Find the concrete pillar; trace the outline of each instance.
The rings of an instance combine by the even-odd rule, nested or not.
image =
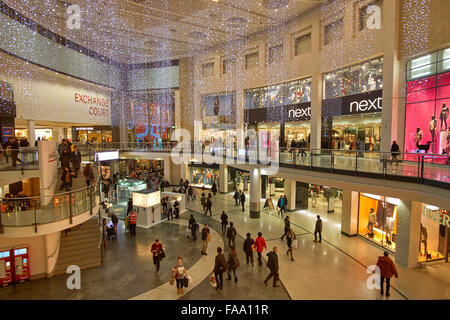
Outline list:
[[[164,164],[163,162],[164,170],[164,179],[165,181],[169,181],[169,183],[172,183],[171,178],[171,161],[170,157],[166,157],[168,158],[164,158]]]
[[[221,165],[223,164],[219,165],[219,192],[222,193],[228,193],[228,166],[226,165]]]
[[[31,146],[34,146],[34,143],[36,139],[35,136],[35,121],[33,120],[27,120],[27,126],[28,140]]]
[[[260,211],[261,189],[261,172],[260,168],[253,168],[252,170],[251,168],[250,183],[250,217],[253,218],[260,218]]]
[[[358,199],[359,195],[358,192],[347,190],[343,190],[342,212],[341,215],[341,233],[349,237],[356,236],[358,232]]]
[[[284,192],[288,200],[288,204],[287,209],[290,211],[292,211],[296,209],[296,181],[292,180],[287,180],[286,178],[285,183],[285,187],[284,185],[285,192]]]
[[[407,268],[413,268],[418,266],[420,233],[421,211],[421,203],[419,202],[407,200],[402,200],[398,206],[397,228],[395,261],[401,266]]]
[[[189,169],[188,164],[180,164],[181,176],[180,180],[181,179],[185,180],[188,179],[189,181]],[[174,181],[174,184],[178,184],[180,182],[178,181]],[[192,182],[191,180],[190,182]]]
[[[392,30],[395,32],[383,32],[384,57],[383,66],[383,102],[381,136],[381,140],[380,151],[389,153],[391,144],[393,140],[402,140],[398,135],[400,101],[401,101],[400,92],[400,72],[399,49],[399,24],[400,1],[383,1],[383,28],[386,30]]]

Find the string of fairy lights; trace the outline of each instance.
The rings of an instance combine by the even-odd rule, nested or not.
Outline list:
[[[182,57],[192,57],[185,69],[192,75],[190,90],[194,101],[183,105],[183,115],[192,120],[202,120],[204,116],[203,99],[205,95],[213,93],[232,93],[235,106],[227,118],[233,127],[243,124],[243,90],[248,89],[248,82],[258,87],[292,80],[294,74],[301,74],[303,70],[293,71],[289,60],[291,48],[290,42],[297,22],[290,14],[294,5],[304,5],[300,0],[281,1],[287,5],[277,8],[277,1],[267,1],[266,5],[273,8],[265,10],[265,16],[255,14],[244,1],[226,0],[215,2],[204,0],[189,0],[185,1],[161,0],[154,2],[128,0],[131,6],[136,6],[149,16],[158,14],[158,19],[141,26],[131,26],[132,16],[124,14],[124,9],[113,0],[82,2],[82,30],[64,31],[67,38],[88,48],[111,48],[108,58],[127,64],[138,63],[150,60],[169,60]],[[347,59],[362,60],[375,55],[378,46],[375,30],[359,31],[360,14],[347,14],[355,9],[354,3],[347,0],[324,0],[320,5],[320,73],[337,70],[350,63]],[[11,38],[8,46],[1,49],[14,53],[20,47],[20,54],[32,60],[59,67],[57,63],[81,75],[103,74],[97,79],[108,80],[116,89],[120,73],[128,73],[136,88],[148,87],[149,77],[143,72],[124,70],[112,65],[105,67],[105,63],[83,63],[73,66],[72,55],[61,56],[60,52],[43,52],[42,40],[50,44],[50,39],[39,36],[34,30],[35,37],[24,37],[23,25],[3,14],[4,28],[17,28],[16,32],[10,32]],[[431,0],[405,0],[401,2],[400,57],[407,58],[427,50],[430,33],[430,12]],[[48,0],[3,1],[17,11],[26,11],[30,19],[40,22],[40,15],[48,16],[46,27],[58,34],[64,29],[65,23],[61,16],[70,1]],[[125,99],[113,99],[113,103],[120,103],[126,110],[113,109],[111,115],[113,127],[125,123],[131,129],[149,122],[150,105],[156,94],[143,92],[140,97],[128,95]],[[21,79],[38,80],[42,72],[41,68],[12,59],[0,61],[2,81]],[[213,57],[215,73],[219,70],[220,78],[213,81],[203,76],[205,61]],[[31,81],[17,93],[31,99],[38,88]],[[245,56],[258,52],[256,68],[248,73]],[[265,26],[264,31],[248,34],[251,27],[263,21]],[[146,42],[129,35],[139,29],[146,34]],[[201,6],[201,10],[194,14],[184,8]],[[352,28],[347,28],[347,16],[352,16]],[[170,74],[157,75],[163,83]],[[197,13],[199,21],[188,26]],[[173,104],[171,97],[160,105]],[[175,34],[184,34],[183,40],[176,39]],[[131,103],[133,97],[138,103],[137,107]],[[331,47],[324,44],[328,41],[332,42]],[[263,5],[263,1],[258,1],[259,8]],[[142,102],[147,102],[147,107],[143,106]],[[372,1],[379,4],[384,1]]]

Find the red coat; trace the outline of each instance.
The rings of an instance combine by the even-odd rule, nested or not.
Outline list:
[[[380,269],[380,275],[383,277],[388,278],[392,278],[392,276],[394,276],[398,278],[398,274],[394,263],[392,259],[386,256],[380,256],[378,259],[377,265]]]
[[[257,237],[255,241],[255,246],[257,250],[257,252],[261,252],[260,253],[265,249],[263,248],[267,249],[267,246],[264,238],[262,237]]]
[[[133,212],[129,215],[128,219],[129,217],[129,224],[136,224],[137,222],[137,214],[134,212]]]

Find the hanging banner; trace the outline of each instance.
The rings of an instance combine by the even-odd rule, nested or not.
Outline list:
[[[40,184],[41,206],[49,204],[54,194],[57,182],[57,174],[58,154],[56,150],[56,141],[38,141],[39,162]]]

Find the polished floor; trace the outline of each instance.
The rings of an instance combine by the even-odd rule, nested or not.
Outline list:
[[[196,300],[201,299],[260,299],[264,300],[281,299],[358,299],[371,300],[388,299],[379,294],[378,290],[368,288],[367,283],[371,274],[367,273],[367,267],[376,263],[378,256],[382,254],[382,249],[359,237],[348,238],[340,234],[340,207],[338,202],[334,214],[326,214],[326,203],[320,200],[315,207],[289,213],[300,247],[294,250],[295,263],[286,256],[286,243],[280,240],[284,224],[276,212],[262,211],[259,219],[249,218],[248,201],[244,212],[233,204],[232,193],[215,195],[213,202],[213,217],[203,215],[199,197],[186,205],[190,209],[177,220],[163,223],[148,230],[138,228],[137,238],[131,238],[124,232],[122,223],[118,239],[107,244],[103,266],[82,271],[82,289],[71,291],[66,288],[67,275],[33,281],[16,287],[0,289],[0,299],[178,299]],[[413,269],[407,269],[397,266],[401,277],[392,280],[391,300],[418,299],[450,299],[450,265],[446,263],[436,263]],[[214,261],[216,246],[225,246],[226,256],[229,252],[220,231],[220,214],[223,209],[235,225],[238,233],[237,246],[241,265],[238,270],[238,283],[225,280],[224,291],[216,291],[210,286],[209,281]],[[269,248],[276,246],[280,248],[279,259],[281,284],[280,288],[265,287],[263,281],[268,272],[264,262],[262,267],[246,265],[242,249],[243,236],[249,231],[254,238],[259,230],[263,233]],[[192,212],[200,224],[209,223],[213,230],[213,240],[208,249],[208,256],[200,256],[201,241],[195,242],[185,236],[186,220]],[[176,289],[168,284],[171,269],[179,255],[183,257],[189,274],[194,279],[182,297],[176,295]],[[157,236],[163,242],[167,256],[163,262],[159,274],[155,271],[149,251],[149,246]],[[312,234],[316,214],[321,214],[324,226],[322,243],[314,243]]]

